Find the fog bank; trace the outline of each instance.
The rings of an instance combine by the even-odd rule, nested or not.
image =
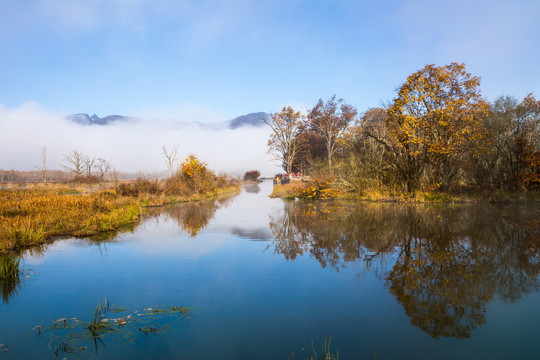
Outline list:
[[[0,169],[35,170],[34,166],[42,163],[38,148],[45,145],[47,150],[48,169],[60,169],[64,161],[63,154],[76,149],[90,156],[100,157],[111,161],[113,167],[119,171],[132,173],[141,172],[151,175],[166,171],[165,158],[162,152],[163,144],[169,149],[177,145],[179,150],[178,163],[189,154],[195,154],[217,172],[225,172],[232,175],[242,175],[245,171],[257,169],[265,176],[270,176],[281,170],[267,153],[267,143],[270,131],[267,127],[244,127],[236,129],[215,129],[198,124],[185,124],[196,119],[156,120],[144,120],[114,123],[105,126],[77,124],[64,118],[68,114],[60,114],[49,111],[34,103],[27,103],[15,108],[7,108],[0,104]]]

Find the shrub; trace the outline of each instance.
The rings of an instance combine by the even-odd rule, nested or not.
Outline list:
[[[162,191],[158,183],[159,182],[145,179],[139,178],[134,182],[126,183],[121,183],[116,187],[116,191],[119,195],[124,196],[131,196],[135,197],[144,194],[159,195]]]
[[[192,179],[198,176],[203,176],[210,172],[207,167],[206,163],[200,161],[195,155],[191,154],[182,162],[180,169],[181,176],[182,176],[186,179]]]
[[[166,183],[167,193],[172,194],[190,195],[196,193],[200,194],[211,191],[215,188],[217,179],[215,175],[211,170],[207,168],[207,164],[199,160],[195,155],[191,154],[181,163],[180,170],[177,176],[168,179]]]

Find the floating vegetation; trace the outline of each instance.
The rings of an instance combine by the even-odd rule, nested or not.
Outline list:
[[[157,335],[166,331],[168,327],[167,326],[161,327],[150,326],[146,326],[144,327],[139,327],[139,331],[146,335],[153,334]]]
[[[58,357],[62,354],[70,354],[75,355],[89,348],[91,343],[97,353],[100,344],[106,349],[105,338],[111,338],[115,341],[129,343],[135,341],[139,335],[162,335],[169,327],[169,322],[189,318],[192,312],[192,308],[175,306],[165,307],[148,307],[138,311],[128,312],[126,308],[115,305],[111,306],[107,298],[99,302],[95,309],[93,319],[89,321],[82,321],[75,317],[68,317],[57,319],[48,326],[38,325],[31,329],[37,337],[46,336],[49,341],[48,346],[54,356]]]

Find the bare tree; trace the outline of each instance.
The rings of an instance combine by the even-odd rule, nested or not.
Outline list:
[[[84,160],[85,156],[84,153],[76,149],[70,151],[66,154],[63,155],[66,163],[65,165],[61,165],[64,169],[73,173],[77,178],[82,176],[84,169]]]
[[[109,171],[109,175],[110,181],[112,181],[115,186],[118,183],[119,171],[113,168]]]
[[[85,155],[83,158],[82,163],[83,161],[84,171],[86,172],[86,176],[89,177],[91,176],[92,170],[96,161],[96,158]]]
[[[40,155],[41,161],[41,165],[37,166],[34,166],[40,173],[44,183],[48,182],[47,181],[48,174],[47,169],[47,149],[45,145],[38,147],[38,150]]]
[[[178,145],[174,146],[171,150],[172,151],[168,151],[165,145],[162,146],[163,154],[165,155],[166,159],[165,163],[169,171],[169,177],[172,177],[173,167],[174,169],[174,164],[177,158],[178,152]]]
[[[339,139],[347,128],[350,123],[354,120],[357,114],[357,111],[355,107],[343,103],[343,99],[336,100],[336,95],[333,95],[326,103],[320,98],[318,102],[310,111],[308,115],[311,124],[325,139],[327,151],[328,165],[332,166],[332,158],[338,149],[337,145]]]
[[[272,133],[268,142],[269,152],[273,153],[276,159],[282,162],[284,168],[288,173],[292,172],[293,164],[299,148],[299,139],[298,135],[301,129],[302,121],[302,117],[299,111],[295,112],[293,108],[289,106],[283,107],[281,113],[272,114],[269,120],[263,119],[263,121],[272,129]]]
[[[96,158],[96,163],[94,167],[96,170],[98,174],[99,179],[102,180],[106,177],[104,176],[111,171],[111,164],[110,162],[103,158]]]

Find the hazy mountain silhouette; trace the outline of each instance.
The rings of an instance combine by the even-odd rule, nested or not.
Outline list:
[[[209,123],[193,122],[192,124],[196,124],[203,127],[207,127],[217,129],[229,128],[230,129],[235,129],[248,126],[255,127],[260,127],[265,125],[264,121],[270,118],[270,114],[263,112],[257,112],[244,115],[234,118],[234,119],[216,123]],[[111,115],[101,118],[95,114],[91,115],[91,116],[85,113],[79,113],[77,114],[73,114],[66,117],[69,120],[79,124],[92,126],[97,125],[105,126],[114,123],[141,120],[134,117],[118,115]],[[190,124],[189,122],[178,122],[178,124]]]

